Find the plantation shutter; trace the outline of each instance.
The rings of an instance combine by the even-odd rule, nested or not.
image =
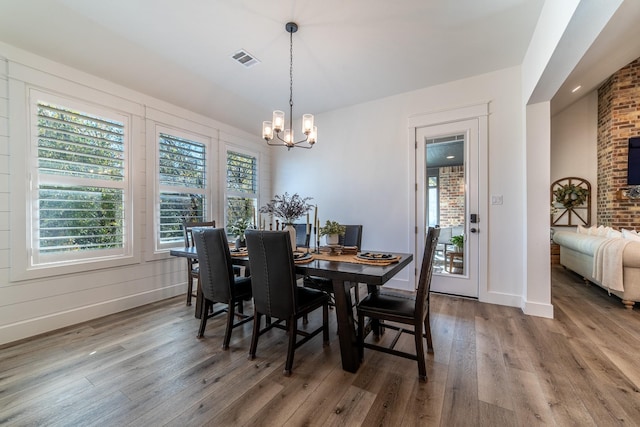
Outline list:
[[[159,231],[159,243],[166,245],[183,241],[182,221],[205,221],[205,194],[207,182],[206,169],[206,146],[202,143],[174,136],[164,133],[159,133],[159,182],[160,186]]]
[[[126,214],[125,206],[126,180],[125,123],[47,102],[38,101],[36,105],[37,127],[37,202],[34,206],[34,259],[35,263],[60,259],[75,259],[124,253]]]
[[[226,214],[227,222],[227,226],[241,219],[249,219],[252,224],[256,221],[257,191],[258,187],[257,164],[257,160],[255,156],[234,151],[227,151],[227,162],[226,166],[227,178],[227,210]]]

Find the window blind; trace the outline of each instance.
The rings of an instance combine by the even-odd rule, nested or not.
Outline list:
[[[183,240],[182,221],[186,219],[192,221],[204,221],[206,180],[206,146],[202,143],[163,133],[159,133],[159,173],[160,195],[159,224],[159,244],[175,243]]]
[[[38,212],[34,217],[36,227],[35,258],[56,254],[72,259],[90,257],[87,252],[106,251],[123,248],[125,239],[125,189],[126,167],[125,144],[125,123],[42,101],[37,101],[38,201],[34,208]]]

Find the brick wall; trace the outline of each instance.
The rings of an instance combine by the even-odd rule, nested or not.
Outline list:
[[[439,178],[440,214],[439,223],[441,227],[448,227],[463,224],[465,215],[464,178],[464,166],[454,166],[452,167],[443,167],[439,169]]]
[[[640,135],[640,58],[613,74],[598,90],[598,114],[597,161],[598,165],[597,194],[597,224],[618,228],[640,228],[640,202],[636,200],[622,200],[617,197],[617,191],[626,187],[627,177],[627,164],[628,138]]]

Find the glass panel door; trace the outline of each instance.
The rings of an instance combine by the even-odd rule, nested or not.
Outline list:
[[[468,120],[460,122],[425,127],[417,129],[417,159],[416,170],[418,175],[419,188],[423,189],[417,197],[422,201],[418,204],[417,215],[421,238],[418,239],[418,255],[422,256],[420,240],[424,240],[424,236],[428,227],[440,227],[441,231],[436,251],[431,289],[435,291],[458,295],[478,297],[478,257],[477,253],[478,241],[473,224],[470,224],[471,214],[477,213],[477,179],[472,178],[477,175],[477,121]]]

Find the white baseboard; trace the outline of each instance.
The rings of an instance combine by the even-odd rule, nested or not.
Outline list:
[[[522,309],[525,314],[535,316],[553,319],[554,317],[554,309],[552,304],[546,304],[538,303],[527,301],[523,298],[522,303]]]
[[[487,292],[479,296],[480,302],[493,304],[514,307],[521,307],[522,299],[521,295],[508,294],[504,293],[494,292]]]
[[[115,299],[73,309],[62,312],[53,313],[49,315],[5,325],[0,328],[0,345],[23,339],[94,319],[126,310],[186,293],[186,283],[181,283]]]

